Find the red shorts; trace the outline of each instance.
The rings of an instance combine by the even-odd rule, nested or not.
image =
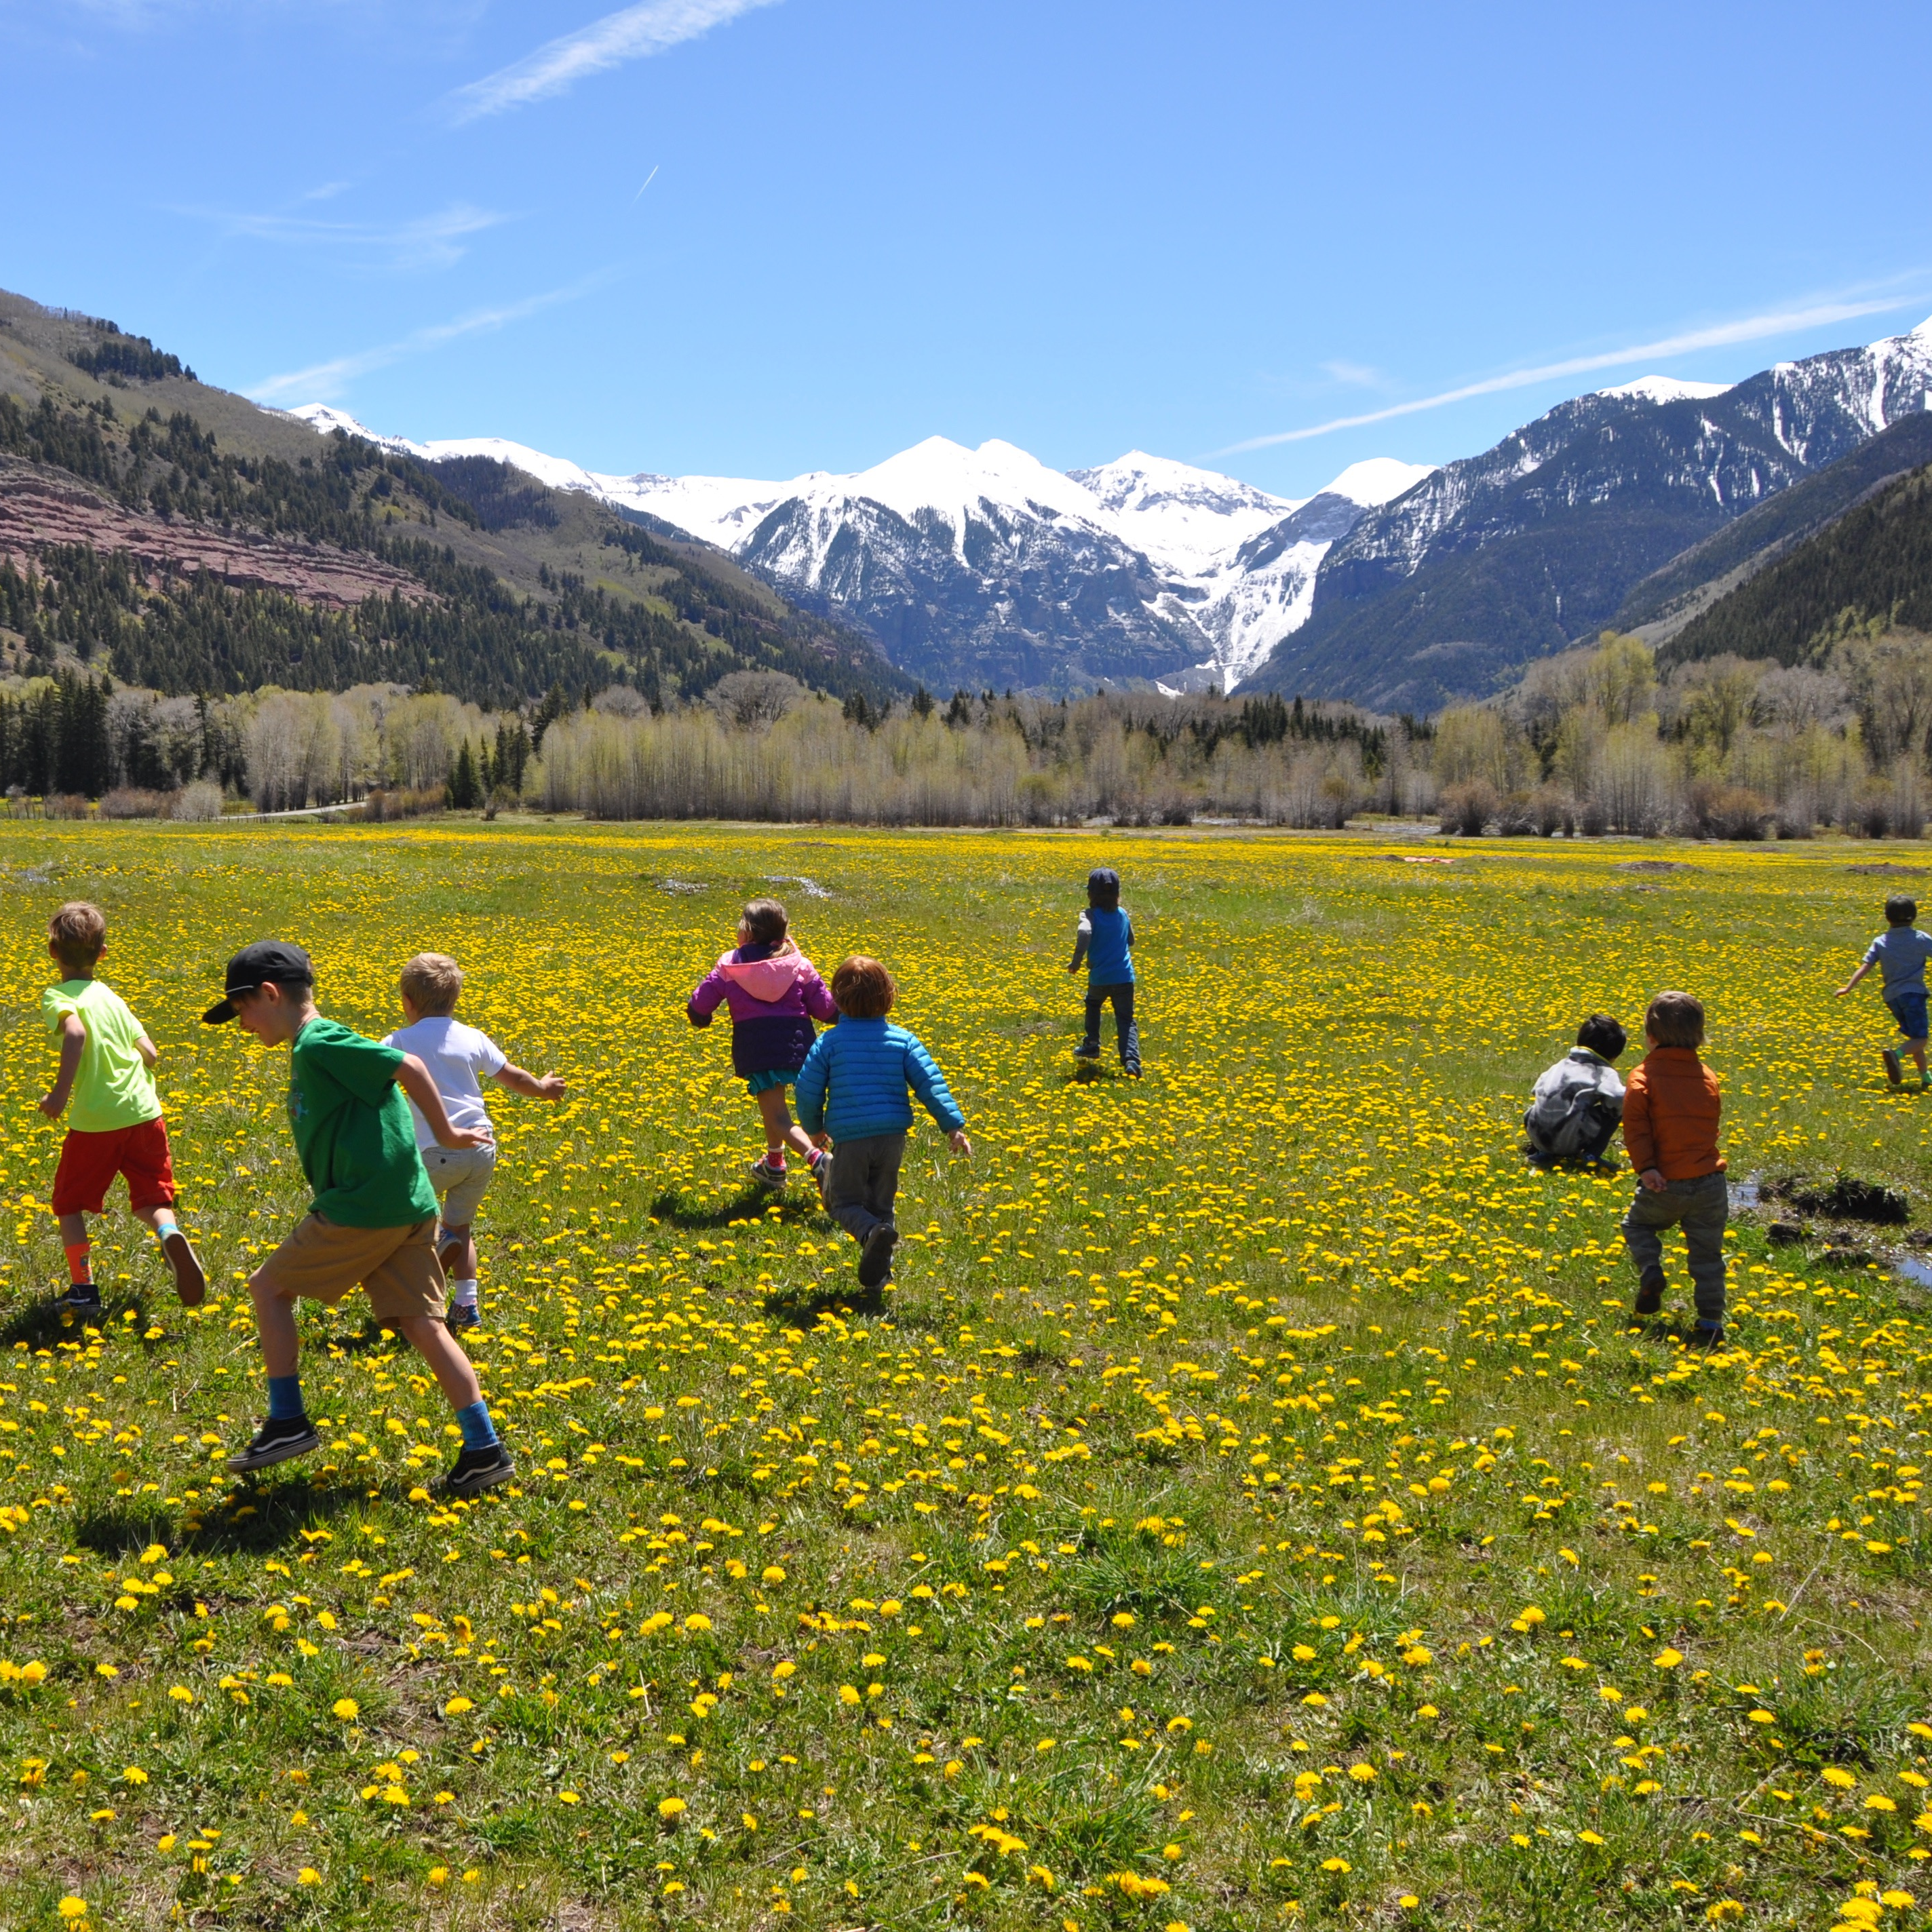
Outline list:
[[[52,1208],[56,1216],[104,1212],[108,1188],[118,1173],[127,1178],[130,1206],[136,1209],[172,1207],[176,1197],[165,1119],[159,1118],[121,1130],[100,1132],[69,1131],[65,1137],[52,1188]]]

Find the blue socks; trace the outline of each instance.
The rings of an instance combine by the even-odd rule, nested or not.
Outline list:
[[[456,1410],[454,1418],[461,1432],[463,1446],[466,1450],[484,1449],[496,1444],[500,1439],[490,1419],[485,1400],[480,1399],[475,1402]]]
[[[268,1418],[271,1421],[293,1420],[302,1418],[304,1411],[299,1378],[297,1375],[268,1378]]]

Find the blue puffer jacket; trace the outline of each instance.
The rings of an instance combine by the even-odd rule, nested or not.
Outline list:
[[[964,1126],[964,1120],[940,1071],[919,1040],[907,1030],[884,1018],[856,1019],[842,1016],[836,1029],[818,1035],[797,1077],[794,1096],[798,1119],[808,1132],[828,1131],[836,1142],[908,1130],[914,1120],[908,1090],[915,1092],[942,1130],[950,1132]]]

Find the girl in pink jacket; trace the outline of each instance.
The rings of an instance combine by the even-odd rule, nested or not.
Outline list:
[[[788,1180],[788,1145],[804,1159],[814,1174],[826,1156],[791,1119],[785,1089],[794,1084],[815,1038],[813,1020],[835,1024],[837,1010],[822,977],[789,937],[786,909],[774,899],[759,899],[746,904],[737,932],[738,947],[723,955],[692,993],[686,1011],[694,1026],[707,1026],[719,1004],[727,1005],[733,1024],[733,1065],[758,1106],[765,1126],[767,1150],[750,1168],[754,1178],[774,1191],[784,1189]]]

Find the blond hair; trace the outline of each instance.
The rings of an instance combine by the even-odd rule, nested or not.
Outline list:
[[[422,953],[412,957],[403,967],[400,977],[400,990],[424,1016],[446,1016],[452,1012],[461,992],[464,975],[454,959],[441,954]]]
[[[56,958],[72,978],[89,976],[105,946],[106,928],[104,915],[98,906],[88,902],[70,902],[61,905],[49,923],[49,938]]]

